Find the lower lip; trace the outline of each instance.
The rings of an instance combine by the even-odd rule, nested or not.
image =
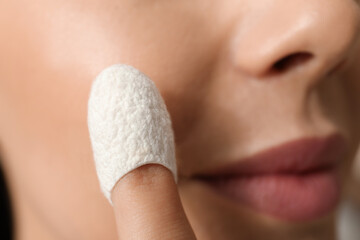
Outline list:
[[[340,192],[340,188],[337,175],[335,169],[326,169],[302,174],[283,173],[273,174],[263,174],[249,176],[221,177],[204,180],[219,193],[241,204],[245,204],[255,210],[287,221],[306,221],[313,220],[328,214],[334,210],[338,203]]]

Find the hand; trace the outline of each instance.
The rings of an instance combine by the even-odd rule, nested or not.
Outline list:
[[[189,240],[196,239],[195,235],[187,219],[181,203],[174,178],[171,172],[166,168],[158,164],[148,164],[131,171],[118,181],[114,187],[111,197],[114,209],[118,234],[120,239],[142,239],[140,240],[149,239],[154,240],[158,239],[165,240]]]

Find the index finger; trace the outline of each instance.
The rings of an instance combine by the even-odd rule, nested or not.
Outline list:
[[[131,171],[118,181],[113,190],[111,196],[114,208],[119,239],[165,239],[178,240],[182,239],[187,240],[196,239],[195,235],[184,212],[176,186],[173,175],[168,169],[161,165],[155,164],[148,164]]]

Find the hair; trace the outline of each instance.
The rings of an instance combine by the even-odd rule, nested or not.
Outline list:
[[[6,181],[3,170],[0,165],[0,224],[0,234],[1,232],[0,238],[4,240],[12,240],[13,238],[13,219],[10,200],[8,188],[6,182]],[[1,164],[1,160],[0,158],[0,162]]]

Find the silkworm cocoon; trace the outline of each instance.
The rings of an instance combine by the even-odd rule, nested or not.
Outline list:
[[[131,66],[123,64],[117,64],[109,67],[105,69],[97,76],[92,85],[88,105],[88,125],[95,163],[96,170],[102,191],[111,204],[111,191],[119,179],[127,173],[143,165],[151,163],[160,164],[168,168],[173,174],[176,182],[177,178],[177,174],[175,154],[174,139],[171,120],[165,104],[154,82],[143,73]]]

